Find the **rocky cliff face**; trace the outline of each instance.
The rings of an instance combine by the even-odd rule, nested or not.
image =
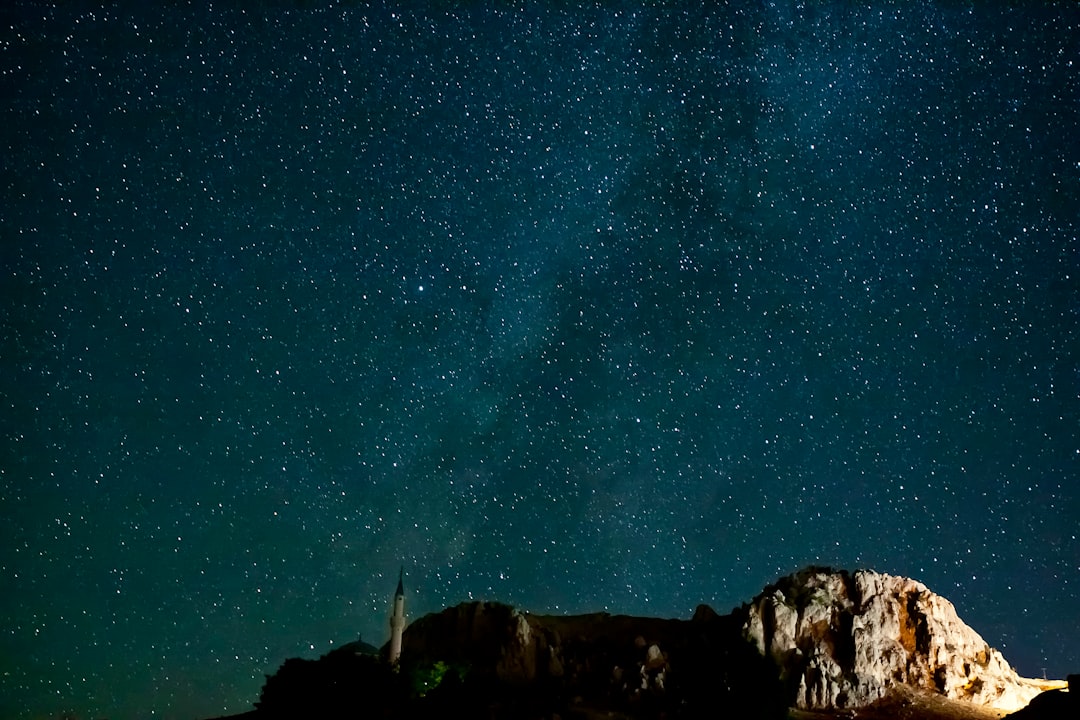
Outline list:
[[[471,602],[449,608],[439,613],[422,618],[408,628],[404,635],[402,656],[407,658],[460,663],[483,669],[500,681],[521,684],[531,683],[538,678],[561,677],[563,673],[558,637],[540,624],[535,618],[514,608],[497,603]]]
[[[642,676],[642,689],[648,689],[651,676],[663,671],[667,648],[685,646],[686,621],[617,616],[601,613],[573,616],[547,616],[530,614],[500,603],[472,602],[459,605],[420,619],[405,631],[402,657],[424,662],[441,661],[466,665],[474,671],[504,683],[521,686],[546,681],[575,684],[587,678],[607,680],[611,677],[631,673]]]
[[[903,685],[997,709],[1014,710],[1025,705],[1041,690],[1036,684],[1019,677],[999,653],[959,619],[952,604],[914,580],[866,571],[849,573],[810,568],[777,582],[740,610],[744,636],[777,663],[787,684],[795,690],[795,704],[801,709],[827,709],[864,706],[882,698],[895,686]]]
[[[508,689],[533,710],[544,707],[549,715],[570,713],[580,716],[611,712],[619,716],[657,716],[666,713],[690,716],[714,707],[753,706],[742,717],[780,718],[787,714],[775,668],[741,637],[738,626],[730,616],[719,616],[702,606],[691,621],[611,615],[604,613],[570,616],[537,616],[497,603],[472,602],[423,617],[404,630],[401,664],[424,667],[439,662],[466,670],[467,694],[498,694]]]

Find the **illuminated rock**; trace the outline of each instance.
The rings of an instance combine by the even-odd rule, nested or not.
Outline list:
[[[987,707],[1010,711],[1025,706],[1041,689],[1037,683],[1018,676],[1001,655],[960,619],[951,603],[914,580],[867,571],[847,572],[812,568],[783,579],[767,589],[744,608],[743,635],[777,663],[788,686],[794,690],[796,706],[805,709],[828,709],[862,707],[887,696],[893,687],[904,686]]]

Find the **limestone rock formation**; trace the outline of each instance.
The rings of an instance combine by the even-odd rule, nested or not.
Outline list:
[[[794,690],[794,705],[808,710],[863,707],[887,696],[893,687],[906,686],[996,709],[1014,710],[1027,704],[1041,689],[1035,682],[1020,678],[999,653],[959,619],[952,604],[915,580],[867,571],[848,572],[811,567],[771,585],[741,610],[743,635],[777,663],[788,686]]]

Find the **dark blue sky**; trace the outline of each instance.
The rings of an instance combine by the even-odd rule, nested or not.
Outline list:
[[[357,636],[382,643],[398,566],[404,564],[411,617],[476,597],[550,613],[598,610],[687,618],[700,601],[726,612],[781,575],[813,562],[913,576],[954,602],[960,615],[1026,675],[1080,671],[1080,13],[1070,4],[733,3],[703,12],[629,2],[550,10],[504,4],[267,4],[245,11],[128,6],[99,9],[22,2],[0,9],[2,213],[0,234],[0,717],[190,718],[244,710],[285,657],[314,657]]]

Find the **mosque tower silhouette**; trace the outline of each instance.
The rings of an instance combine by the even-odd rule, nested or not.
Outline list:
[[[399,580],[393,600],[392,612],[389,619],[391,633],[390,646],[388,658],[391,665],[396,664],[400,659],[402,644],[402,635],[405,624],[404,604],[403,571],[403,566],[399,573]]]

